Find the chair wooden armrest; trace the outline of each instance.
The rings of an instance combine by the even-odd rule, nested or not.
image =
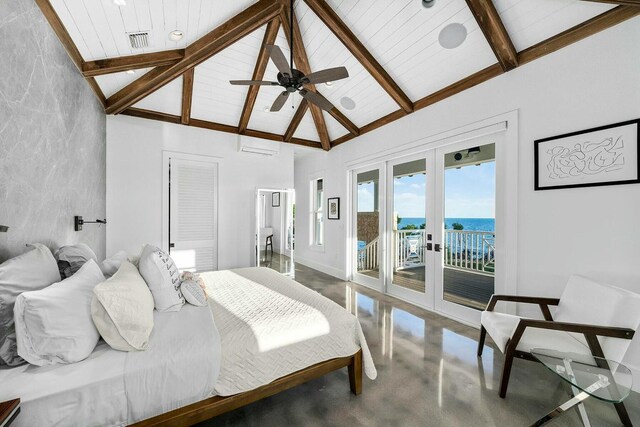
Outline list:
[[[540,308],[545,320],[550,321],[554,321],[548,307],[550,305],[559,305],[559,298],[536,297],[509,295],[499,295],[493,294],[487,306],[486,311],[493,311],[498,301],[514,302],[521,303],[537,304]]]
[[[611,337],[623,339],[632,339],[635,333],[633,329],[625,328],[575,323],[550,321],[545,320],[525,319],[521,319],[512,337],[512,340],[519,339],[527,327],[551,330],[557,330],[566,332],[581,333],[585,335]]]

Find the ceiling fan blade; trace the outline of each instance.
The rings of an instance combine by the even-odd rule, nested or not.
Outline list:
[[[270,109],[271,112],[275,112],[280,111],[286,102],[288,98],[290,93],[287,91],[283,91],[275,100]]]
[[[299,91],[300,95],[308,101],[316,105],[324,110],[329,111],[334,108],[333,104],[329,101],[323,96],[315,92],[308,91],[308,90],[303,89]]]
[[[266,49],[271,59],[278,69],[282,74],[287,74],[288,76],[292,76],[292,72],[289,64],[287,60],[279,46],[275,45],[266,45]]]
[[[231,79],[230,84],[235,85],[264,85],[275,86],[280,84],[276,82],[265,81],[249,80],[232,80]]]
[[[316,84],[323,83],[330,81],[335,81],[349,77],[348,70],[344,67],[335,67],[337,68],[324,69],[307,75],[303,78],[303,82],[306,83]]]

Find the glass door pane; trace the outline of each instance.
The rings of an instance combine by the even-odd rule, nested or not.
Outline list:
[[[495,143],[478,146],[465,146],[456,150],[448,149],[440,151],[441,159],[444,163],[443,178],[443,210],[444,214],[442,236],[443,251],[442,256],[442,301],[476,310],[484,310],[495,289],[495,201],[496,197],[495,152]]]
[[[391,281],[391,287],[398,287],[421,294],[425,294],[426,288],[425,276],[428,272],[427,252],[425,252],[427,219],[426,204],[427,185],[426,166],[426,159],[423,157],[415,160],[391,165],[391,174],[392,184],[390,190],[391,194],[390,225],[390,246],[389,250],[392,274]]]
[[[355,216],[356,247],[355,267],[357,273],[376,279],[380,278],[380,252],[381,248],[380,239],[380,173],[379,169],[373,169],[356,174]]]

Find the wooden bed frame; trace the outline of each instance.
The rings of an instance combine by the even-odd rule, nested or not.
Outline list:
[[[356,395],[362,394],[362,349],[353,355],[342,358],[338,358],[319,363],[280,378],[268,384],[253,390],[227,397],[215,396],[133,424],[136,427],[159,426],[190,426],[257,401],[342,368],[348,367],[349,380],[351,392]]]

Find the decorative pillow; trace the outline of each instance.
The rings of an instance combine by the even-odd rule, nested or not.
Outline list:
[[[55,256],[59,266],[62,279],[70,277],[74,274],[87,262],[91,259],[98,263],[97,257],[91,248],[87,245],[83,243],[78,243],[80,244],[63,246],[56,251]]]
[[[174,262],[168,254],[156,247],[150,245],[146,245],[141,255],[139,262],[139,271],[146,282],[153,296],[155,307],[158,311],[179,311],[185,301],[180,289],[180,276],[177,268]]]
[[[181,282],[181,291],[183,295],[187,302],[193,305],[198,306],[205,306],[207,303],[207,296],[205,291],[196,280],[186,280]]]
[[[61,280],[55,260],[51,252],[46,246],[39,244],[34,244],[28,252],[0,264],[0,365],[16,366],[25,362],[18,354],[16,340],[13,311],[16,297],[23,292],[42,289]]]
[[[62,363],[73,363],[83,360],[91,354],[99,339],[99,334],[92,321],[90,307],[94,287],[105,279],[95,261],[89,260],[71,277],[41,290],[21,293],[16,299],[14,310],[18,354],[31,364],[41,366]]]
[[[146,350],[148,346],[148,340],[153,328],[153,319],[154,301],[151,292],[135,266],[128,261],[124,261],[118,270],[111,278],[95,287],[93,291],[94,295],[91,305],[91,313],[94,323],[104,340],[114,349],[124,351]]]
[[[109,258],[105,259],[101,264],[100,268],[105,277],[110,277],[114,275],[119,269],[122,263],[129,260],[127,252],[123,251],[118,251],[113,255]]]

